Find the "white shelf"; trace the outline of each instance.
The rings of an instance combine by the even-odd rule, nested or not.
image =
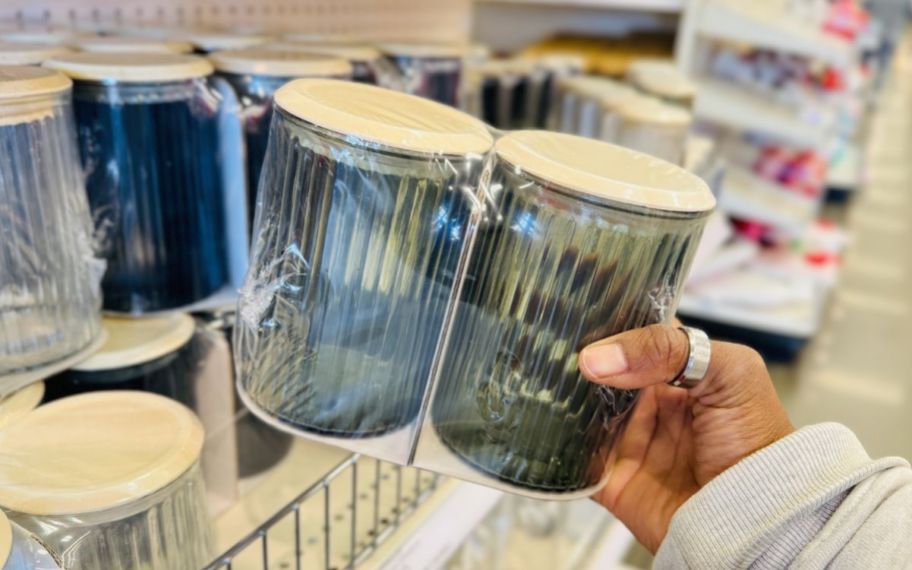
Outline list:
[[[522,6],[549,7],[562,9],[573,8],[584,8],[644,12],[679,13],[683,7],[685,0],[475,0],[484,4],[492,4]]]
[[[376,552],[360,566],[365,570],[434,570],[442,568],[454,553],[500,501],[504,495],[496,490],[452,479],[446,479],[431,498],[414,513],[391,539],[383,543]]]
[[[678,312],[682,315],[731,326],[799,339],[809,339],[819,330],[825,304],[825,297],[823,293],[810,300],[785,304],[778,307],[751,307],[718,301],[685,291],[679,305]]]
[[[770,225],[790,233],[800,234],[817,218],[820,206],[818,201],[810,199],[765,180],[742,168],[730,166],[726,172],[719,204],[720,209],[735,217],[759,222]]]
[[[713,79],[704,78],[699,81],[699,90],[695,105],[695,115],[700,119],[732,129],[756,133],[804,147],[819,148],[824,144],[828,134],[827,125],[815,125],[807,122],[794,110],[785,105],[775,103],[736,85]]]
[[[696,33],[705,37],[735,42],[808,57],[827,62],[837,66],[845,66],[851,64],[855,47],[850,42],[836,38],[775,10],[763,1],[741,2],[732,6],[731,0],[721,1],[706,1],[701,8],[696,25]]]
[[[858,189],[862,186],[862,154],[857,145],[853,144],[846,149],[846,154],[837,162],[831,166],[828,173],[827,186],[833,188],[845,191],[854,191]]]

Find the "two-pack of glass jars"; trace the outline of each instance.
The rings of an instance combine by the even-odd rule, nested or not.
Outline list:
[[[672,164],[630,150],[579,137],[535,131],[515,131],[495,141],[482,123],[456,110],[426,100],[365,85],[325,80],[298,80],[276,92],[276,117],[264,168],[251,268],[241,294],[236,335],[236,356],[241,397],[257,415],[281,429],[372,455],[535,496],[567,499],[593,493],[602,482],[605,455],[635,399],[635,393],[598,388],[582,380],[575,361],[582,346],[622,330],[670,318],[705,221],[715,202],[704,182]]]

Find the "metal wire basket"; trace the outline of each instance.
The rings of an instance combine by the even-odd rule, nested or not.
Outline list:
[[[204,570],[295,570],[319,568],[337,570],[354,568],[369,557],[437,487],[440,476],[415,469],[407,468],[355,455],[351,455],[331,469],[325,476],[304,490],[256,529],[214,559]]]

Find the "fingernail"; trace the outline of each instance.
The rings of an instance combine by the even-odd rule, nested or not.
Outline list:
[[[599,378],[609,377],[618,375],[628,371],[628,363],[622,348],[619,344],[605,344],[592,346],[585,348],[581,354],[582,364],[588,371],[591,374]]]

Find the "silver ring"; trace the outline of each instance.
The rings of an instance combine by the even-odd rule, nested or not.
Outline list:
[[[711,342],[706,333],[701,330],[689,327],[679,327],[689,338],[689,352],[686,364],[680,374],[674,379],[667,383],[673,387],[692,388],[699,384],[706,377],[711,358]]]

